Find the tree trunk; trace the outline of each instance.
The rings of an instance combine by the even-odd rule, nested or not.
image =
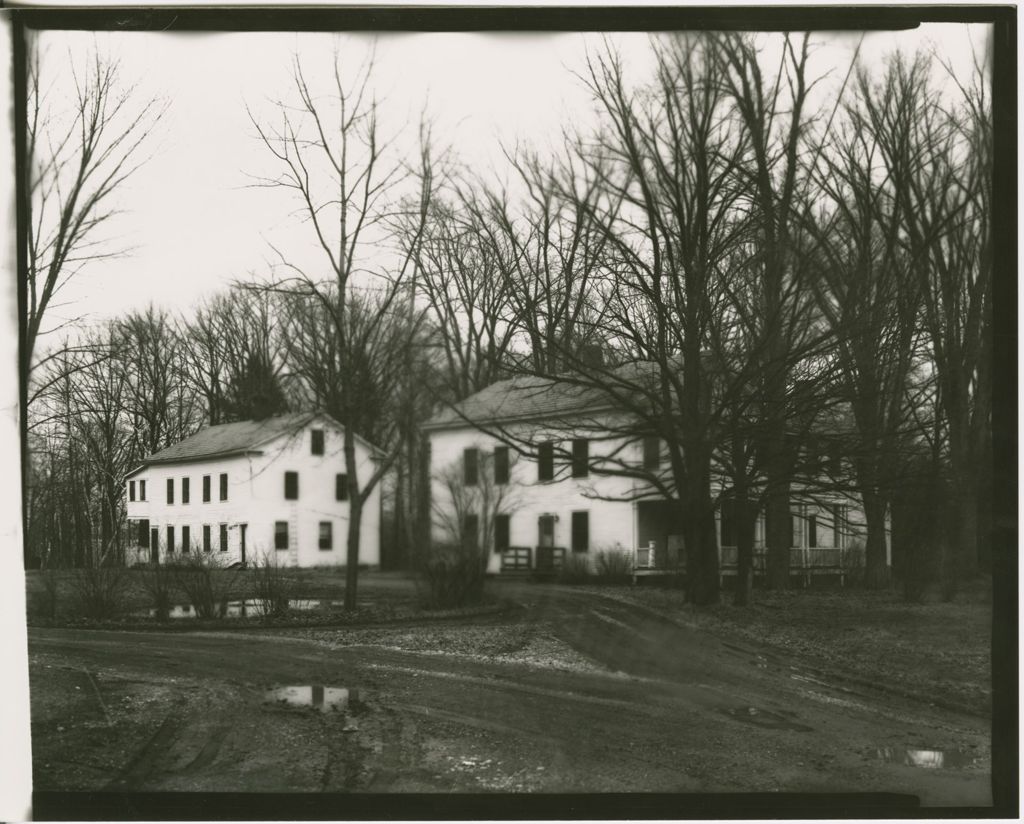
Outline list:
[[[956,507],[958,519],[956,534],[957,544],[955,548],[956,562],[956,573],[960,581],[970,580],[978,576],[978,565],[979,498],[976,486],[968,481],[958,490]]]
[[[875,492],[865,492],[863,495],[864,511],[867,529],[865,556],[865,586],[869,589],[885,589],[889,584],[889,571],[887,563],[886,540],[886,520],[887,503],[884,497]]]
[[[757,516],[757,509],[744,492],[735,496],[734,512],[737,546],[737,573],[733,601],[734,606],[746,606],[750,603],[752,591],[754,544]]]
[[[792,542],[791,516],[789,497],[789,484],[787,483],[769,491],[766,510],[767,577],[766,584],[769,589],[783,590],[789,588],[790,568],[790,550]]]
[[[719,602],[719,568],[715,525],[714,508],[709,494],[705,492],[697,497],[688,508],[684,536],[686,549],[687,591],[688,600],[698,606],[712,605]]]
[[[355,449],[355,438],[350,426],[346,425],[344,432],[344,453],[349,486],[349,520],[347,538],[346,577],[344,609],[350,613],[357,608],[358,567],[361,531],[361,518],[363,506],[357,474],[357,465]]]

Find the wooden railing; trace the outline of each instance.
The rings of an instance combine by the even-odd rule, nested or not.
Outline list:
[[[528,571],[532,569],[532,547],[510,547],[501,553],[501,571]]]
[[[564,561],[566,549],[562,547],[536,547],[536,570],[543,572],[553,572],[562,568]]]

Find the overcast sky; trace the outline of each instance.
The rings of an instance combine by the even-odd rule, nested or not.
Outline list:
[[[185,314],[198,299],[251,272],[267,273],[268,241],[290,249],[311,247],[310,231],[296,222],[289,201],[281,192],[246,188],[247,175],[273,171],[246,115],[246,102],[258,113],[269,113],[268,99],[289,93],[291,55],[298,51],[312,68],[330,58],[333,36],[277,33],[204,34],[47,32],[41,35],[45,71],[55,71],[94,46],[121,59],[125,80],[137,81],[141,92],[164,96],[171,104],[153,145],[157,153],[122,192],[119,203],[127,212],[116,229],[135,249],[132,257],[99,263],[83,271],[61,296],[60,314],[102,319],[151,302]],[[384,98],[390,128],[408,123],[412,134],[425,104],[441,139],[452,144],[467,166],[486,172],[500,168],[500,145],[523,141],[543,144],[554,141],[565,124],[585,122],[593,117],[588,95],[572,72],[582,68],[586,49],[600,46],[600,34],[420,34],[386,33],[377,36],[376,88]],[[909,51],[932,45],[962,73],[970,70],[972,44],[982,54],[989,27],[930,23],[915,31],[867,34],[862,41],[860,58],[869,66],[881,66],[883,56],[899,46]],[[861,34],[817,35],[812,75],[833,69],[829,83],[841,84]],[[648,73],[651,62],[647,35],[610,34],[627,58],[628,70],[638,79]],[[367,35],[345,35],[343,41],[347,56],[360,59],[374,39]]]

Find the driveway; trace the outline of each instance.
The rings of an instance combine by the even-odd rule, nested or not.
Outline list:
[[[208,791],[531,792],[890,792],[914,794],[928,805],[989,805],[989,721],[830,680],[801,669],[797,661],[765,657],[757,649],[724,643],[638,606],[568,588],[501,583],[501,590],[522,605],[511,614],[458,623],[343,630],[195,633],[135,633],[30,629],[35,788]],[[295,707],[281,698],[318,705]],[[275,696],[269,689],[298,688]]]

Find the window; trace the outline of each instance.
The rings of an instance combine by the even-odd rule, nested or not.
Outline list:
[[[311,453],[314,455],[323,455],[325,451],[325,434],[323,429],[314,429],[310,431],[312,436],[311,445]]]
[[[274,538],[275,550],[284,550],[288,549],[288,521],[275,521]]]
[[[553,442],[543,442],[538,447],[538,481],[549,481],[553,479],[553,460],[554,446]]]
[[[586,439],[575,439],[572,443],[572,477],[577,478],[587,477],[589,473],[589,441]]]
[[[190,539],[190,526],[183,526],[181,539],[182,543],[182,552],[187,553],[191,552]]]
[[[643,467],[647,470],[654,470],[659,468],[661,461],[661,439],[656,436],[648,436],[643,439]]]
[[[211,529],[210,525],[203,525],[203,551],[206,553],[210,553],[212,549],[211,533]]]
[[[139,498],[142,502],[146,500],[146,480],[139,480],[139,489],[140,493]]]
[[[138,544],[144,548],[149,548],[150,543],[149,538],[149,519],[143,519],[138,522]]]
[[[286,471],[284,474],[284,496],[286,500],[298,500],[298,473],[293,471]]]
[[[494,480],[496,485],[503,485],[508,483],[509,479],[509,447],[501,446],[494,449]]]
[[[494,548],[496,552],[501,552],[508,549],[510,545],[510,516],[506,514],[497,514],[494,519]]]
[[[227,524],[219,524],[219,552],[228,552],[228,529]]]
[[[166,529],[166,549],[168,553],[173,553],[175,544],[175,528],[169,525]]]
[[[135,481],[129,481],[129,500],[133,502],[136,500],[136,490]]]
[[[818,539],[818,523],[816,514],[809,514],[806,519],[807,523],[808,545],[811,548],[815,548],[819,546]]]
[[[479,547],[479,516],[473,513],[464,515],[463,528],[463,548],[468,551],[476,551]]]
[[[732,547],[737,545],[735,526],[735,512],[736,508],[735,503],[732,499],[723,499],[720,506],[720,538],[721,546],[726,547]]]
[[[333,547],[332,524],[330,521],[321,521],[319,524],[319,548],[322,550],[331,550]]]
[[[349,496],[348,481],[347,474],[340,473],[336,475],[336,484],[335,493],[337,501],[344,501],[348,500]]]
[[[478,481],[478,450],[475,448],[468,448],[464,450],[464,458],[463,462],[464,472],[464,486],[475,486]]]
[[[173,478],[168,478],[166,484],[166,501],[169,505],[174,503],[174,482]]]
[[[228,473],[221,473],[219,477],[219,497],[221,501],[228,501]]]
[[[190,479],[186,477],[181,479],[181,500],[182,504],[188,504],[190,501]]]
[[[573,552],[586,552],[589,548],[589,513],[585,511],[581,512],[573,512],[571,523],[571,542]]]
[[[202,479],[202,501],[205,503],[211,500],[211,475],[205,475]]]

